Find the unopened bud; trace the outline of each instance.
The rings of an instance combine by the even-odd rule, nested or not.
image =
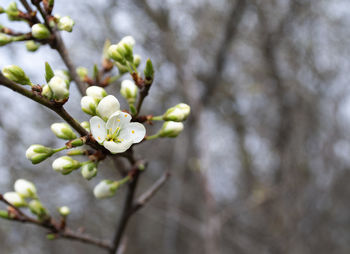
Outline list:
[[[76,70],[77,73],[80,79],[83,80],[88,76],[88,69],[84,67],[78,67]]]
[[[68,71],[66,70],[58,70],[54,72],[54,75],[59,77],[63,79],[64,79],[68,86],[69,89],[69,83],[71,82],[71,78]]]
[[[74,170],[78,169],[81,165],[81,163],[80,162],[75,160],[68,156],[63,156],[58,158],[53,162],[52,166],[54,170],[64,175],[71,173]]]
[[[86,91],[87,96],[89,96],[93,98],[98,102],[106,96],[108,95],[106,91],[101,87],[95,86],[91,86],[87,88]]]
[[[96,176],[97,172],[97,167],[96,163],[92,162],[87,162],[89,163],[84,164],[81,169],[81,173],[84,178],[88,180],[89,180]]]
[[[115,64],[117,67],[119,71],[120,76],[121,75],[126,73],[130,71],[129,70],[127,66],[118,62],[115,62]]]
[[[68,16],[64,16],[66,17],[59,18],[58,27],[59,30],[63,30],[68,32],[72,32],[73,27],[74,25],[74,21]]]
[[[50,37],[50,32],[47,27],[43,24],[36,24],[32,26],[31,30],[32,32],[32,36],[37,39],[46,39]]]
[[[144,70],[144,73],[146,80],[153,80],[154,76],[154,70],[152,62],[150,59],[147,59],[146,64],[146,66]]]
[[[90,96],[83,96],[81,100],[81,105],[82,111],[90,115],[96,115],[96,111],[97,103],[95,99]]]
[[[40,218],[42,219],[48,216],[48,213],[46,209],[39,200],[31,200],[28,206],[31,212],[36,215]]]
[[[48,85],[44,85],[42,88],[42,90],[41,94],[45,97],[49,99],[52,99],[53,95],[53,94],[49,86]]]
[[[58,209],[58,210],[61,216],[65,217],[69,215],[70,214],[70,210],[69,207],[65,206],[63,206]]]
[[[4,67],[2,70],[3,75],[10,80],[17,83],[24,85],[29,85],[31,84],[30,80],[23,70],[18,66],[14,65],[11,65]]]
[[[16,207],[20,207],[27,206],[27,204],[23,197],[21,197],[18,193],[14,192],[8,192],[3,195],[3,197],[4,199],[11,204]]]
[[[32,40],[28,40],[30,41],[27,41],[25,45],[26,45],[26,49],[31,52],[33,52],[37,51],[40,46],[40,44]]]
[[[54,134],[59,138],[66,140],[71,140],[76,138],[76,134],[73,131],[71,127],[66,123],[55,123],[51,125],[51,129]]]
[[[140,65],[141,61],[141,56],[139,55],[134,55],[134,62],[133,63],[136,68]]]
[[[20,20],[19,15],[20,13],[17,7],[17,6],[16,2],[11,2],[7,8],[5,12],[6,12],[7,15],[9,20],[14,21]]]
[[[81,126],[86,130],[89,132],[90,132],[90,123],[87,121],[83,121],[82,123],[81,121]]]
[[[180,122],[168,121],[164,123],[161,130],[160,129],[159,136],[162,137],[176,137],[180,134],[183,129],[184,128],[183,123]]]
[[[0,33],[0,46],[3,46],[11,42],[12,42],[12,38],[2,33]]]
[[[163,116],[163,120],[168,121],[173,121],[180,122],[186,120],[188,116],[190,113],[190,106],[184,103],[181,103],[171,108],[169,108]]]
[[[37,196],[37,191],[35,185],[31,182],[24,179],[19,179],[15,182],[14,187],[15,192],[22,196],[24,198],[36,198]]]
[[[51,90],[53,93],[53,98],[59,100],[63,100],[68,98],[69,96],[69,91],[68,86],[66,82],[63,78],[60,77],[55,75],[49,82],[48,84],[51,89]]]
[[[32,162],[33,164],[37,164],[43,161],[49,157],[54,153],[53,149],[44,146],[35,144],[36,145],[32,145],[27,149],[26,154],[26,158]]]
[[[115,60],[117,62],[123,62],[124,60],[124,55],[119,52],[120,50],[120,46],[118,44],[114,44],[110,46],[109,47],[107,51],[107,54],[109,58]]]
[[[99,103],[96,109],[96,111],[97,115],[101,117],[103,120],[107,121],[110,116],[114,113],[120,110],[120,106],[119,102],[116,97],[112,96],[113,95],[109,95],[105,97],[99,102]]]
[[[95,186],[94,191],[94,196],[99,199],[110,197],[111,197],[116,194],[115,193],[119,185],[117,181],[105,180],[104,180],[99,183],[99,184]]]
[[[121,95],[129,101],[133,103],[136,97],[138,92],[138,88],[133,81],[129,80],[123,80],[121,84],[121,89],[120,91]]]

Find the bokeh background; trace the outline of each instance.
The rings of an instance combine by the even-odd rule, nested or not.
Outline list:
[[[163,254],[226,253],[249,254],[254,253],[267,254],[350,253],[350,92],[349,88],[350,46],[350,2],[345,0],[116,0],[74,1],[56,0],[55,13],[71,16],[76,22],[73,34],[62,33],[75,64],[92,69],[93,63],[100,63],[102,48],[106,38],[117,43],[124,35],[133,35],[137,42],[135,52],[152,59],[156,68],[156,80],[144,104],[143,113],[158,115],[179,102],[191,104],[192,114],[185,124],[185,131],[176,139],[164,139],[147,142],[137,147],[137,155],[149,159],[149,167],[142,177],[137,193],[141,193],[166,170],[171,170],[172,178],[150,203],[133,217],[127,231],[127,253]],[[59,148],[64,142],[56,139],[49,129],[50,124],[61,120],[51,112],[6,88],[0,86],[0,193],[12,190],[16,178],[24,178],[36,183],[41,199],[53,215],[57,215],[56,208],[67,204],[72,210],[68,224],[74,228],[83,228],[92,235],[111,240],[122,205],[124,190],[120,190],[114,198],[100,201],[93,198],[92,189],[102,178],[118,179],[118,172],[108,160],[102,163],[97,177],[88,182],[77,172],[64,177],[51,169],[52,158],[35,167],[24,158],[25,150],[31,144],[38,143]],[[98,248],[65,240],[48,241],[42,228],[0,220],[0,253],[20,254],[105,253]],[[0,48],[0,67],[10,64],[20,65],[36,83],[44,84],[44,62],[48,61],[55,69],[65,68],[58,55],[45,45],[36,53],[27,53],[23,42]],[[89,118],[80,111],[80,95],[73,84],[67,108],[80,122]],[[119,83],[106,89],[121,100]],[[29,31],[25,25],[11,23],[10,27],[24,31]],[[0,23],[8,25],[6,15],[0,15]],[[149,134],[161,127],[157,124],[147,130]],[[11,1],[1,0],[0,5],[5,6]],[[121,160],[120,167],[127,163]]]

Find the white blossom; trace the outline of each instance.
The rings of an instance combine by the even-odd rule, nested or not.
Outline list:
[[[29,198],[30,197],[35,198],[37,195],[37,191],[35,185],[31,182],[24,179],[19,179],[15,182],[14,186],[14,190],[20,195],[25,198]]]
[[[107,96],[107,94],[105,90],[101,87],[95,86],[91,86],[87,88],[86,92],[87,96],[89,96],[93,98],[99,102],[102,99],[106,96]]]
[[[67,99],[69,96],[69,88],[66,82],[62,77],[58,76],[53,76],[55,77],[52,77],[48,84],[50,88],[53,93],[54,98],[60,100]]]
[[[130,123],[131,117],[128,113],[118,111],[111,115],[108,120],[107,123],[99,117],[95,116],[90,119],[90,125],[92,134],[95,139],[102,145],[112,153],[120,153],[124,152],[130,148],[133,143],[138,143],[142,141],[146,133],[145,127],[141,123],[131,122]]]
[[[114,181],[108,180],[103,180],[97,185],[95,187],[93,193],[94,191],[94,196],[99,199],[110,197],[114,195],[118,187],[118,183]]]

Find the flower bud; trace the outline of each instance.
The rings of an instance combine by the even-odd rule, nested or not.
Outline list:
[[[9,20],[12,21],[16,21],[20,20],[19,15],[20,13],[17,7],[17,3],[15,2],[11,2],[8,7],[7,6],[6,13],[7,15]]]
[[[90,96],[83,96],[81,100],[81,105],[82,111],[90,115],[96,115],[96,111],[97,103],[94,98],[93,98]]]
[[[119,71],[120,76],[121,75],[126,73],[130,71],[129,70],[128,67],[118,62],[115,62],[115,64],[117,67]]]
[[[94,191],[94,196],[99,199],[110,197],[112,197],[115,193],[119,185],[117,181],[106,180],[102,180],[98,185],[95,186],[93,193]]]
[[[134,62],[133,63],[136,68],[140,65],[141,61],[141,56],[139,55],[134,55]]]
[[[8,212],[10,211],[4,210],[0,210],[0,218],[6,219],[10,220],[14,218],[14,215],[10,213]]]
[[[163,116],[163,120],[168,121],[173,121],[180,122],[186,120],[186,119],[190,113],[190,106],[186,104],[182,103],[179,104],[171,108],[169,108]]]
[[[120,42],[120,44],[129,46],[129,47],[133,48],[135,44],[135,39],[131,36],[126,36],[122,38]]]
[[[47,27],[43,24],[36,24],[32,26],[31,30],[32,32],[32,36],[37,39],[46,39],[50,37],[50,32]]]
[[[162,128],[159,133],[159,136],[162,137],[176,137],[180,134],[183,129],[184,128],[183,123],[180,122],[168,121],[164,123]]]
[[[124,58],[124,55],[119,52],[120,50],[120,46],[118,44],[114,44],[110,46],[109,47],[107,51],[107,54],[109,58],[115,60],[117,62],[123,62]]]
[[[89,163],[84,164],[81,169],[81,173],[84,178],[88,180],[89,180],[96,176],[97,172],[97,167],[96,163],[92,162],[87,162]]]
[[[48,213],[46,209],[39,200],[31,200],[28,206],[31,212],[36,215],[40,218],[42,218],[42,219],[48,216]]]
[[[134,102],[135,99],[137,95],[138,89],[138,88],[133,81],[129,80],[123,80],[121,84],[121,89],[120,91],[121,95],[129,101]]]
[[[54,170],[64,175],[71,173],[74,170],[78,169],[81,165],[82,164],[78,161],[72,159],[71,157],[67,156],[63,156],[58,158],[53,162],[52,166]]]
[[[110,116],[114,113],[120,110],[120,106],[119,102],[116,97],[112,96],[113,95],[109,95],[105,97],[99,102],[99,103],[96,109],[96,111],[97,115],[101,117],[104,121],[107,121]]]
[[[4,67],[2,70],[3,75],[7,78],[12,81],[23,85],[27,85],[31,84],[30,80],[23,70],[18,66],[14,65],[11,65]]]
[[[152,61],[149,59],[147,59],[146,64],[146,66],[144,70],[144,73],[146,80],[153,80],[154,76],[154,70]]]
[[[42,96],[43,96],[49,99],[52,99],[53,95],[53,94],[49,86],[48,85],[44,85],[42,88],[42,93],[41,91]]]
[[[34,144],[36,145],[32,145],[27,149],[26,154],[26,158],[32,162],[33,164],[37,164],[43,161],[49,157],[54,153],[53,149],[40,145]]]
[[[55,123],[51,125],[51,129],[54,134],[59,138],[66,140],[71,140],[76,138],[77,137],[75,133],[73,131],[71,127],[66,123]]]
[[[81,121],[81,126],[86,130],[89,132],[90,132],[90,123],[87,121],[83,121],[82,123]]]
[[[67,88],[69,88],[69,83],[71,82],[71,78],[68,71],[66,70],[58,70],[54,72],[54,75],[59,77],[65,80],[66,84],[67,84]]]
[[[27,206],[27,204],[23,197],[21,197],[18,193],[14,192],[8,192],[4,194],[3,197],[5,200],[16,207],[20,207]]]
[[[24,198],[36,198],[37,196],[37,191],[35,185],[31,182],[24,179],[19,179],[15,182],[14,186],[14,189],[16,193],[17,193]]]
[[[65,80],[60,77],[55,75],[49,82],[48,84],[51,89],[53,93],[53,98],[59,100],[63,100],[68,98],[69,96],[69,92],[67,84]]]
[[[3,46],[11,42],[12,42],[12,38],[2,33],[0,33],[0,46]]]
[[[83,80],[88,76],[88,69],[84,67],[78,67],[76,70],[77,73],[80,79]]]
[[[26,47],[27,51],[32,52],[33,52],[37,51],[40,46],[40,44],[32,40],[28,40],[30,41],[27,41],[25,45],[26,45]]]
[[[86,91],[87,96],[89,96],[93,98],[98,102],[103,98],[108,95],[106,91],[101,87],[95,86],[91,86],[87,88]]]
[[[65,217],[69,215],[70,214],[70,210],[69,207],[65,206],[63,206],[58,209],[58,210],[61,216]]]
[[[59,30],[63,30],[68,32],[72,32],[73,27],[74,25],[74,21],[68,16],[64,16],[66,17],[59,18],[58,27]]]

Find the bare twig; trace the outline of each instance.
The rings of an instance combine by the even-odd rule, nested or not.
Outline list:
[[[134,213],[140,209],[157,193],[166,182],[169,178],[171,174],[170,173],[169,171],[166,171],[148,190],[141,195],[135,203],[133,207],[132,212]]]

